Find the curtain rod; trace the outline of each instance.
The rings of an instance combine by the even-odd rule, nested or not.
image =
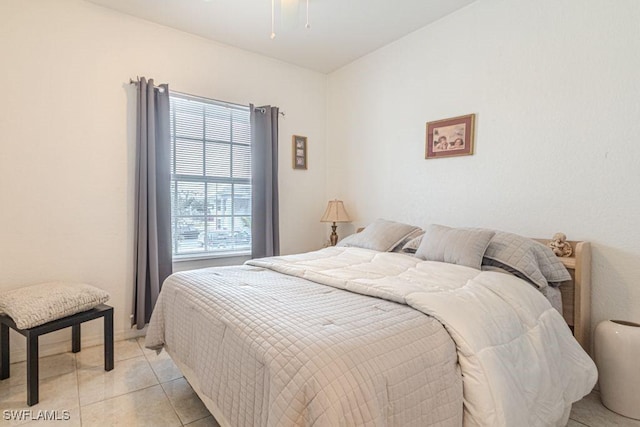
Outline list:
[[[258,111],[263,114],[267,111],[266,110],[264,107],[255,107],[254,110],[257,111]],[[279,111],[279,115],[285,117],[285,112],[283,112]]]
[[[211,101],[218,103],[236,107],[241,107],[246,108],[249,106],[240,104],[209,98],[204,97],[183,92],[176,91],[172,91],[172,92],[182,96]],[[139,77],[135,80],[130,78],[130,84],[138,85],[139,81]],[[259,111],[264,114],[265,113],[265,109],[261,107],[255,107],[254,110]],[[285,112],[281,111],[280,110],[279,114],[284,117],[286,116]],[[156,88],[162,91],[162,88],[158,87]]]
[[[133,84],[136,85],[140,82],[140,78],[138,76],[135,80],[131,78],[130,77],[130,81],[129,84]],[[158,87],[164,84],[161,84],[156,87]],[[149,79],[152,80],[154,79]],[[147,81],[149,81],[148,79]]]
[[[130,79],[130,80],[129,84],[136,85],[139,83],[139,78],[136,80]],[[157,86],[153,88],[156,89],[161,92],[164,92],[164,88],[160,87],[161,86]]]

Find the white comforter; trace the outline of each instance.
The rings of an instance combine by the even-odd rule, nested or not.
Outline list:
[[[534,287],[515,277],[501,273],[483,272],[462,266],[425,261],[399,254],[377,252],[355,248],[337,248],[333,247],[305,254],[252,260],[247,263],[330,286],[405,304],[436,318],[443,324],[455,342],[463,376],[464,398],[464,425],[469,426],[550,426],[565,424],[571,404],[590,392],[598,378],[594,363],[575,340],[562,317]]]

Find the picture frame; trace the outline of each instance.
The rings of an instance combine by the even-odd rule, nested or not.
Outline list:
[[[307,153],[308,145],[307,137],[297,135],[292,135],[293,168],[294,169],[306,170],[308,168],[307,159]]]
[[[474,154],[474,142],[475,114],[470,114],[466,115],[426,123],[426,136],[425,159],[470,155]]]

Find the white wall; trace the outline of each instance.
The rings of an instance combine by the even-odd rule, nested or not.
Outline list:
[[[0,110],[0,290],[48,280],[76,280],[92,283],[109,291],[116,310],[116,337],[133,333],[128,327],[132,292],[133,138],[131,77],[144,76],[168,83],[173,90],[234,102],[277,105],[288,114],[280,123],[281,238],[283,254],[311,250],[323,245],[329,230],[318,222],[328,198],[341,197],[356,222],[338,228],[341,235],[380,216],[423,225],[431,223],[499,228],[541,238],[562,230],[573,239],[591,240],[594,245],[594,323],[608,317],[640,321],[640,158],[640,85],[636,84],[640,60],[640,3],[633,0],[618,0],[614,9],[608,1],[481,0],[330,75],[328,97],[326,76],[110,11],[79,0],[3,0],[0,4],[0,80],[3,84]],[[473,112],[477,114],[475,156],[424,161],[424,122]],[[291,134],[309,136],[309,171],[294,171],[291,167]],[[95,342],[102,337],[99,323],[85,329],[86,342]],[[61,340],[68,347],[67,331],[47,339],[52,352]],[[23,355],[22,339],[12,334],[14,358]],[[181,263],[176,269],[197,266]]]
[[[497,228],[529,236],[549,237],[563,230],[571,239],[593,241],[593,323],[612,317],[640,322],[640,83],[640,2],[629,0],[610,2],[594,0],[480,0],[329,75],[327,175],[328,193],[342,198],[359,227],[380,216],[425,226],[430,223]],[[476,112],[476,155],[432,160],[424,160],[425,122]]]
[[[317,249],[325,240],[325,227],[317,221],[325,206],[326,76],[134,18],[79,0],[3,0],[0,4],[0,80],[3,84],[0,106],[0,290],[50,280],[85,281],[110,291],[115,312],[116,339],[132,332],[128,327],[132,295],[133,166],[135,105],[128,79],[142,75],[170,85],[170,89],[236,103],[278,105],[287,115],[280,122],[281,247],[283,254]],[[309,136],[309,171],[294,171],[291,167],[291,134]],[[84,329],[85,343],[100,340],[102,335],[99,322]],[[12,334],[14,358],[24,354],[23,340]],[[46,341],[52,349],[56,341],[68,341],[71,332],[61,332]]]

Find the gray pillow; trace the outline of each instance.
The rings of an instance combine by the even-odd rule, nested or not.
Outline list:
[[[509,274],[511,274],[524,280],[532,284],[538,288],[541,289],[547,286],[547,282],[537,266],[536,261],[525,255],[514,265],[518,265],[518,268],[511,267],[510,265],[485,257],[483,258],[482,265],[483,271],[491,271],[492,268],[501,270]],[[486,270],[485,267],[489,267]]]
[[[430,225],[423,236],[422,241],[416,252],[417,257],[427,260],[444,262],[467,266],[480,270],[484,253],[495,232],[487,230],[458,229],[437,225]]]
[[[351,247],[357,247],[384,252],[392,250],[409,235],[419,229],[419,227],[382,219],[378,219],[366,227],[362,232],[351,235],[339,242],[336,246]]]
[[[392,250],[392,252],[409,253],[404,250],[405,246],[416,239],[421,239],[422,235],[424,234],[424,230],[418,229],[408,235],[399,243]],[[412,252],[415,253],[415,250]],[[415,249],[417,249],[417,245],[416,247]]]
[[[484,255],[483,264],[497,266],[505,269],[534,284],[540,288],[546,287],[548,283],[556,283],[571,280],[571,276],[562,263],[555,255],[551,249],[540,243],[525,237],[511,233],[496,231]]]
[[[402,248],[402,252],[411,254],[415,254],[422,241],[424,235],[423,231],[419,236],[412,238],[406,243],[404,244]]]

